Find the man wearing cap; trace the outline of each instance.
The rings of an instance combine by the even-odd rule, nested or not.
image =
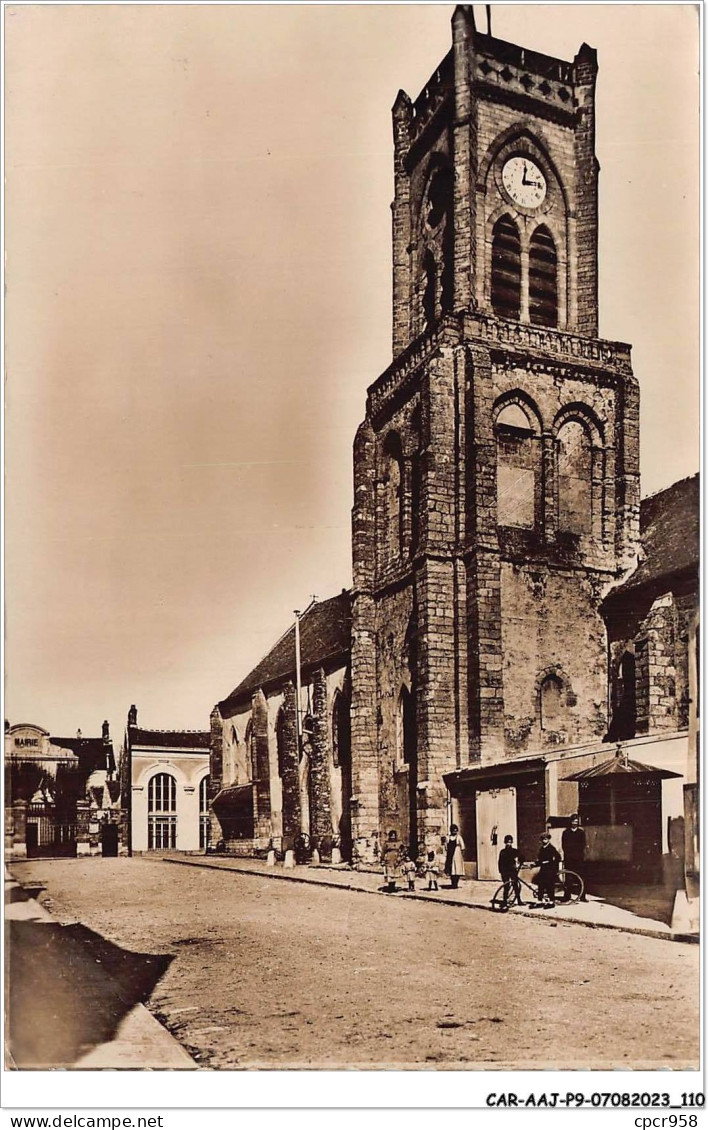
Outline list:
[[[586,846],[586,835],[580,824],[579,815],[575,813],[570,816],[570,825],[563,831],[561,843],[565,868],[574,872],[584,881],[584,862]],[[563,902],[567,902],[570,898],[570,885],[567,879],[564,888]],[[580,901],[587,901],[584,890]]]

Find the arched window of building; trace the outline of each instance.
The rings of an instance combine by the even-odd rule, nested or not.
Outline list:
[[[397,764],[402,765],[410,765],[414,763],[416,758],[416,733],[414,699],[407,687],[402,686],[399,698],[397,716]]]
[[[278,769],[278,774],[282,781],[284,774],[284,766],[286,735],[285,731],[286,725],[285,713],[282,706],[277,715],[275,728],[276,734],[277,763]]]
[[[529,247],[529,315],[531,323],[553,327],[558,326],[557,256],[554,240],[548,228],[541,224],[533,233]]]
[[[495,430],[497,446],[497,525],[531,529],[535,527],[537,477],[540,470],[540,457],[539,442],[529,416],[518,403],[512,403],[503,408],[496,421]]]
[[[208,795],[209,781],[209,774],[201,779],[199,787],[199,805],[200,827],[200,849],[206,851],[209,841],[210,824]]]
[[[247,762],[251,780],[257,779],[256,764],[256,753],[255,736],[252,718],[249,718],[246,727],[244,738],[247,754]]]
[[[159,773],[151,778],[148,785],[148,850],[167,850],[176,848],[177,813],[176,808],[176,780],[171,774]]]
[[[391,431],[386,438],[383,449],[384,463],[382,482],[383,490],[381,535],[384,561],[387,563],[399,559],[402,546],[402,509],[403,459],[400,438],[397,433]]]
[[[491,298],[494,313],[501,317],[518,320],[520,316],[521,286],[521,249],[519,231],[516,225],[510,217],[505,215],[494,224],[492,239]]]
[[[563,685],[560,679],[555,675],[549,674],[543,680],[540,687],[539,703],[540,707],[540,724],[542,730],[555,731],[561,728],[563,713]]]
[[[334,767],[343,767],[350,764],[351,757],[350,716],[349,703],[343,694],[337,690],[334,697],[332,712],[332,739],[333,761]]]
[[[558,531],[581,535],[591,532],[592,516],[592,446],[586,427],[577,420],[569,420],[559,430],[557,445],[558,461],[557,465],[558,499]]]

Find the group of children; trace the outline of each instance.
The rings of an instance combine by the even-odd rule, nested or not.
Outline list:
[[[395,833],[390,833],[382,852],[382,862],[384,869],[385,882],[389,892],[393,893],[396,889],[396,880],[399,875],[406,881],[408,891],[415,891],[416,876],[420,876],[427,880],[427,891],[437,891],[440,868],[434,851],[428,851],[425,856],[417,861],[413,860],[404,845],[399,843]]]

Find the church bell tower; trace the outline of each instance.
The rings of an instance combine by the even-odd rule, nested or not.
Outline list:
[[[633,561],[639,537],[639,396],[627,345],[598,339],[598,165],[595,153],[596,52],[584,43],[571,63],[478,32],[470,6],[458,6],[452,20],[452,47],[415,101],[400,91],[393,106],[394,171],[393,242],[393,363],[368,389],[366,414],[354,448],[352,716],[353,828],[363,856],[393,827],[414,850],[439,844],[449,819],[443,774],[470,766],[495,765],[605,735],[607,642],[598,607],[606,588]]]

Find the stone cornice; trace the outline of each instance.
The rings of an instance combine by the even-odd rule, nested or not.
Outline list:
[[[604,377],[611,386],[619,379],[632,381],[631,346],[624,343],[582,336],[544,327],[509,321],[475,311],[455,316],[444,316],[433,328],[414,340],[368,389],[367,412],[369,419],[378,424],[407,398],[424,365],[429,362],[443,344],[482,345],[498,353],[497,363],[542,368],[561,377],[598,380]]]

